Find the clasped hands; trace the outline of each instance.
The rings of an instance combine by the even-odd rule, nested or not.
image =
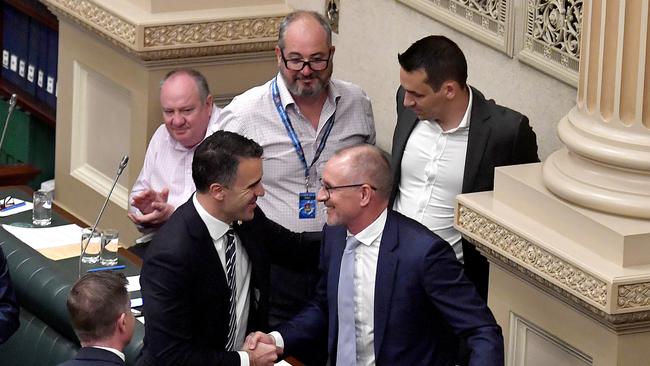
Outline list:
[[[259,332],[250,333],[246,338],[242,350],[248,353],[251,366],[262,366],[273,365],[283,352],[282,348],[276,346],[276,342],[272,335],[257,331]]]
[[[175,210],[173,206],[168,203],[169,188],[163,188],[160,192],[150,189],[145,190],[134,196],[132,199],[131,205],[139,210],[143,215],[139,215],[132,213],[128,213],[128,217],[136,224],[146,226],[159,226],[166,222]]]

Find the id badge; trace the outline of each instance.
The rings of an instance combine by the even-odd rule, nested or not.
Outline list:
[[[312,219],[316,217],[316,211],[317,207],[316,194],[313,192],[305,192],[299,194],[299,219]]]

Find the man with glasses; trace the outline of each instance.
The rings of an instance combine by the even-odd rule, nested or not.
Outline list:
[[[236,97],[222,112],[217,128],[240,133],[258,142],[264,149],[264,184],[267,194],[259,199],[259,205],[269,217],[293,231],[320,231],[326,220],[322,204],[316,201],[317,185],[324,165],[337,149],[361,143],[375,144],[375,129],[370,101],[361,88],[348,82],[331,79],[335,49],[331,41],[331,29],[327,21],[317,12],[299,11],[287,15],[280,25],[278,45],[275,49],[279,71],[276,77],[265,84],[251,89]],[[272,270],[271,313],[271,324],[275,325],[295,314],[311,296],[317,278],[316,269],[309,275],[293,273],[274,266]]]
[[[369,144],[345,149],[335,154],[326,165],[317,199],[327,206],[327,224],[324,228],[320,260],[321,276],[315,298],[299,315],[270,335],[259,332],[248,336],[245,347],[254,350],[261,342],[279,347],[285,354],[290,355],[301,349],[309,349],[315,335],[327,331],[329,356],[332,365],[342,366],[399,365],[450,365],[455,358],[452,332],[466,340],[471,356],[470,365],[496,366],[504,364],[504,348],[501,330],[487,306],[472,284],[463,274],[462,268],[449,244],[417,222],[388,208],[392,182],[388,158],[377,148]]]

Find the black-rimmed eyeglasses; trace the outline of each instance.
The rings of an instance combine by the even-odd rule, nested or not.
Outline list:
[[[301,71],[305,66],[309,66],[310,69],[314,71],[321,71],[327,69],[329,62],[331,54],[331,49],[326,59],[313,59],[311,60],[299,58],[293,58],[287,59],[284,55],[284,50],[281,49],[281,56],[286,68],[293,71]]]
[[[320,184],[320,187],[325,190],[326,196],[326,201],[330,198],[332,189],[333,190],[360,187],[364,185],[368,185],[372,190],[376,190],[376,187],[366,183],[353,184],[345,185],[334,186],[330,186],[322,181],[322,180],[323,179],[319,180]]]

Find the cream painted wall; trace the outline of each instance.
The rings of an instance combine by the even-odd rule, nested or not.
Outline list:
[[[538,137],[540,157],[543,159],[562,145],[556,135],[555,124],[575,105],[576,89],[440,23],[394,0],[341,0],[339,35],[333,38],[336,49],[334,77],[354,82],[363,87],[372,100],[377,130],[378,145],[385,149],[390,149],[396,119],[395,104],[395,91],[399,84],[399,67],[396,54],[402,52],[418,39],[431,34],[442,34],[457,42],[468,59],[468,83],[482,91],[487,98],[492,98],[498,103],[519,111],[528,116]],[[325,0],[287,0],[287,4],[296,9],[305,9],[323,12]],[[517,20],[520,21],[522,9],[517,9]]]

